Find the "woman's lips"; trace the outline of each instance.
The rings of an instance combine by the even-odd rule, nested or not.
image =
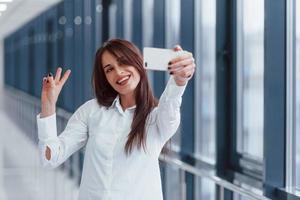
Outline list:
[[[127,75],[129,76],[126,76],[122,78],[117,81],[117,84],[122,86],[127,84],[131,76],[132,75]]]

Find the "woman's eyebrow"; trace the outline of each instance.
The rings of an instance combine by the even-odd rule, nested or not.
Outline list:
[[[110,64],[108,64],[104,66],[103,69],[105,69],[105,68],[110,66]]]

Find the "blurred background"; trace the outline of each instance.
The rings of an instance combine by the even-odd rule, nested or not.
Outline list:
[[[57,67],[72,70],[72,74],[63,89],[58,100],[57,109],[58,132],[63,131],[68,119],[79,106],[93,97],[91,82],[94,54],[103,42],[111,38],[122,38],[132,41],[141,49],[145,47],[171,48],[178,43],[186,50],[193,52],[197,66],[195,74],[188,84],[183,99],[181,125],[169,146],[170,154],[160,156],[160,161],[164,199],[169,200],[237,200],[260,199],[300,199],[300,0],[294,0],[63,0],[0,0],[0,200],[69,200],[77,198],[84,155],[84,149],[72,155],[68,160],[55,170],[42,169],[37,144],[36,116],[40,111],[40,99],[42,79],[48,72],[55,73]],[[149,71],[148,75],[156,97],[161,96],[169,77],[165,72]]]

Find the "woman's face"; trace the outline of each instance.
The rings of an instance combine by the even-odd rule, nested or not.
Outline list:
[[[134,92],[140,80],[140,76],[136,68],[132,66],[123,64],[115,57],[107,51],[105,51],[102,56],[102,65],[107,79],[111,86],[120,94],[125,95],[130,94]]]

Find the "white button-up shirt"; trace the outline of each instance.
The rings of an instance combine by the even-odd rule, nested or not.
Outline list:
[[[160,99],[157,107],[153,109],[146,124],[146,152],[142,149],[138,149],[134,146],[133,151],[127,156],[124,150],[125,146],[133,118],[135,107],[127,108],[124,112],[120,104],[118,96],[110,107],[105,107],[98,104],[96,99],[89,100],[79,107],[69,120],[65,130],[57,137],[56,114],[43,118],[37,117],[39,144],[43,166],[56,167],[65,161],[72,154],[85,146],[85,153],[82,176],[79,193],[79,200],[163,200],[159,164],[159,156],[163,146],[173,135],[176,131],[180,123],[180,107],[183,93],[186,86],[177,86],[172,76],[171,76],[165,89]],[[47,160],[45,156],[46,145],[51,149],[51,159]]]

